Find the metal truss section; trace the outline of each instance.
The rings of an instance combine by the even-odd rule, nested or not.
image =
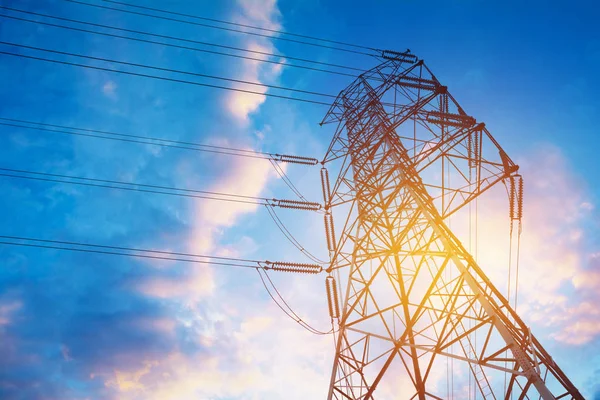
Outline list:
[[[368,117],[370,108],[375,102],[382,106],[390,124],[390,129],[404,147],[411,162],[431,195],[441,215],[445,218],[464,206],[497,183],[517,176],[518,168],[494,138],[483,123],[477,123],[474,117],[468,115],[449,92],[437,79],[421,59],[406,67],[407,61],[391,59],[363,74],[352,84],[341,92],[321,124],[335,123],[339,125],[324,161],[329,162],[341,158],[345,159],[334,186],[337,197],[332,200],[332,206],[352,201],[355,183],[347,172],[351,161],[346,159],[351,145],[345,121],[357,120]]]
[[[337,123],[338,127],[324,162],[341,164],[332,188],[324,185],[325,211],[346,203],[348,213],[335,245],[330,247],[332,259],[328,272],[344,269],[348,274],[342,305],[328,399],[442,399],[450,394],[439,381],[451,361],[454,374],[470,378],[477,391],[475,398],[494,399],[584,399],[576,389],[445,223],[445,218],[503,179],[512,180],[511,197],[520,195],[514,184],[517,168],[482,123],[467,114],[420,60],[405,68],[406,61],[391,58],[363,75],[341,93],[325,118],[323,123]],[[452,182],[444,180],[444,168],[454,172]],[[337,317],[334,306],[329,299],[331,317]],[[337,235],[328,233],[328,241]]]

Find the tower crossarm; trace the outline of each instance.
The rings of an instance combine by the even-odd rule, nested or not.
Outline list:
[[[390,126],[390,134],[398,137],[434,199],[434,203],[444,218],[448,217],[500,182],[509,181],[518,174],[518,167],[494,138],[484,123],[479,123],[462,108],[445,86],[441,84],[421,59],[407,66],[407,60],[389,59],[380,65],[364,73],[338,95],[321,124],[337,123],[338,127],[324,160],[325,163],[348,157],[350,144],[346,131],[353,121],[359,121],[375,101],[382,106]],[[349,202],[352,197],[351,189],[357,187],[341,169],[334,187],[334,198],[333,206]],[[519,199],[515,197],[514,202],[518,203]]]

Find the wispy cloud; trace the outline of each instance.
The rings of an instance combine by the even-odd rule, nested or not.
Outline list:
[[[116,98],[117,92],[117,85],[115,82],[111,80],[107,80],[102,87],[102,93],[106,96],[110,98]]]
[[[239,13],[234,16],[234,20],[239,23],[252,25],[275,30],[282,29],[279,22],[280,14],[276,0],[240,0],[238,3],[240,7]],[[232,116],[242,123],[248,123],[249,116],[256,111],[265,100],[265,96],[239,92],[232,92],[226,98],[226,106]],[[282,72],[282,65],[261,62],[256,60],[244,60],[242,68],[238,72],[241,80],[268,84],[275,82]],[[276,49],[269,38],[251,37],[244,42],[244,48],[252,51],[266,53],[276,53]],[[267,88],[259,86],[242,84],[237,86],[243,89],[250,90],[261,93],[267,93]],[[263,60],[269,57],[258,53],[252,56]],[[270,35],[269,31],[260,33]]]

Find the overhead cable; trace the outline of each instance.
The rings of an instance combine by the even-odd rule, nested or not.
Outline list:
[[[265,96],[308,103],[327,106],[331,105],[325,102],[302,98],[298,98],[270,93],[265,93],[249,90],[217,85],[184,80],[134,72],[117,70],[113,69],[76,63],[64,61],[56,60],[4,51],[0,51],[0,54],[16,57],[65,65],[68,65],[82,68],[91,69],[121,74],[125,75],[142,77],[172,82],[187,84],[196,86],[207,87],[244,93],[256,95]]]
[[[261,271],[257,269],[258,274],[265,289],[272,300],[283,313],[306,330],[317,335],[326,335],[334,333],[333,328],[327,332],[318,330],[306,322],[289,306],[268,275],[267,271]],[[269,283],[263,278],[263,273]],[[274,291],[275,295],[273,294],[272,290]]]
[[[10,235],[0,235],[0,244],[7,245],[51,249],[58,250],[121,256],[165,260],[219,266],[227,266],[253,269],[266,271],[271,270],[287,272],[300,272],[317,273],[321,272],[321,267],[317,265],[295,263],[280,261],[257,260],[238,258],[167,251],[118,246],[96,244],[68,241],[36,238]],[[295,271],[300,268],[304,269],[301,271]]]
[[[202,27],[222,30],[266,38],[272,40],[277,40],[312,46],[367,56],[379,56],[380,50],[368,52],[317,43],[314,43],[305,41],[255,32],[251,32],[238,29],[191,21],[158,15],[129,10],[75,0],[63,0],[68,2],[93,7],[115,11],[136,15],[148,17]]]
[[[8,126],[55,133],[88,137],[103,139],[153,145],[181,149],[244,157],[262,159],[278,162],[293,163],[307,165],[316,165],[319,161],[315,158],[301,156],[264,152],[254,150],[234,148],[222,146],[210,145],[184,141],[179,141],[147,136],[118,133],[99,130],[44,123],[11,118],[0,117],[0,121],[0,126]]]
[[[281,179],[300,200],[307,201],[307,200],[303,195],[293,183],[282,168],[274,161],[270,159],[270,162],[273,168]]]
[[[42,181],[77,185],[122,190],[168,195],[221,201],[270,206],[311,211],[319,211],[321,207],[320,203],[259,197],[199,190],[164,186],[135,183],[84,177],[7,168],[0,168],[0,176],[12,178]]]
[[[331,103],[304,98],[293,97],[265,92],[261,92],[218,85],[185,80],[141,73],[119,70],[71,62],[21,54],[3,51],[0,51],[0,54],[28,59],[78,67],[134,76],[192,85],[197,86],[214,88],[256,95],[296,101],[331,107]],[[333,98],[337,98],[338,96],[331,94],[307,91],[290,88],[239,80],[231,78],[218,77],[213,78],[253,85],[259,85],[263,87],[304,93]],[[110,62],[168,71],[170,70],[161,67],[157,67],[114,60],[72,54],[70,55]],[[71,54],[69,53],[6,42],[0,42],[2,44],[34,49],[38,49],[42,51],[61,54]],[[171,72],[201,76],[200,74],[176,70],[171,70]],[[389,102],[381,102],[382,105],[398,107],[397,105]]]
[[[182,13],[161,9],[155,8],[124,2],[112,0],[101,0],[107,3],[112,3],[142,9],[164,13],[168,14],[182,16],[202,20],[221,23],[229,25],[254,29],[283,35],[292,36],[308,39],[316,40],[345,46],[380,52],[381,49],[345,42],[322,38],[279,30],[239,23],[196,15]]]
[[[109,37],[133,41],[206,53],[211,54],[255,61],[265,63],[275,64],[333,74],[352,77],[357,77],[358,75],[334,70],[312,67],[305,65],[293,64],[286,61],[291,60],[343,69],[352,70],[359,72],[364,72],[364,69],[337,64],[296,57],[225,45],[154,33],[123,28],[45,14],[22,10],[4,6],[0,6],[1,9],[49,18],[124,32],[132,33],[154,37],[191,43],[220,48],[264,56],[263,58],[245,56],[238,54],[234,54],[194,47],[179,45],[171,43],[126,36],[80,28],[24,18],[8,15],[0,14],[0,17],[64,29]],[[264,57],[273,57],[281,59],[279,60],[272,60]]]
[[[283,222],[272,207],[266,207],[267,211],[277,227],[287,240],[303,254],[311,260],[316,263],[321,264],[325,264],[326,262],[320,259],[315,256],[304,247],[292,234],[287,228]]]
[[[154,70],[165,72],[174,73],[198,77],[224,81],[262,87],[266,88],[289,91],[312,95],[332,98],[336,98],[336,95],[291,88],[281,86],[262,83],[212,75],[180,70],[124,61],[105,58],[57,50],[19,44],[11,42],[0,41],[0,44],[55,54],[57,54],[86,59],[90,60],[106,62]]]

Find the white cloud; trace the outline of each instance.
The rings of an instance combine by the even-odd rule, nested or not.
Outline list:
[[[256,212],[260,208],[258,204],[209,200],[201,200],[196,203],[192,216],[193,222],[193,231],[188,246],[191,252],[202,254],[211,254],[234,257],[240,254],[239,246],[234,247],[219,242],[220,237],[245,214]],[[219,177],[218,182],[207,189],[208,191],[254,197],[260,196],[269,181],[277,175],[268,162],[245,158],[237,158],[228,164],[229,168]],[[162,299],[183,299],[193,303],[213,294],[215,287],[214,271],[209,267],[193,268],[185,279],[161,277],[139,283],[137,287],[143,294]],[[233,17],[237,22],[259,26],[271,29],[280,29],[278,19],[280,14],[275,0],[263,1],[240,1],[240,12]],[[225,95],[226,113],[246,125],[252,112],[256,112],[266,98],[262,96],[233,92]],[[258,82],[274,81],[281,72],[281,66],[264,65],[260,61],[245,60],[239,73],[240,79]],[[268,38],[254,38],[245,42],[244,46],[249,49],[264,52],[276,51]],[[221,145],[229,145],[227,138],[215,136],[211,141]],[[255,248],[255,244],[247,239],[237,244],[247,249]],[[265,93],[266,89],[246,84],[244,88]],[[267,131],[271,128],[267,126],[262,130]]]
[[[211,200],[201,200],[196,203],[194,218],[195,231],[192,237],[190,246],[195,252],[206,253],[215,249],[215,242],[222,233],[224,229],[233,226],[242,215],[257,211],[260,206],[249,201],[248,203],[215,201]],[[231,167],[209,191],[223,193],[233,193],[244,196],[257,197],[261,195],[270,179],[276,176],[275,172],[268,162],[259,161],[247,158],[239,158],[232,162]]]
[[[240,12],[234,18],[236,22],[275,30],[282,29],[278,21],[280,14],[275,0],[239,0]],[[248,123],[250,115],[255,112],[266,99],[266,96],[239,92],[231,92],[226,97],[225,104],[229,112],[239,121],[243,123]],[[248,81],[268,84],[275,82],[282,72],[282,65],[262,62],[257,60],[244,60],[241,69],[238,73],[239,79]],[[265,53],[273,53],[277,51],[271,41],[267,38],[252,36],[242,45],[249,50]],[[267,88],[255,85],[237,84],[238,88],[263,94],[267,92]],[[254,54],[253,58],[268,59],[266,55]],[[269,31],[260,33],[270,35]]]
[[[9,302],[3,302],[5,303],[0,302],[0,334],[2,331],[2,327],[10,324],[12,320],[11,316],[22,307],[22,303],[19,301],[11,301]]]
[[[110,80],[107,80],[102,87],[102,91],[104,95],[110,98],[116,98],[117,85],[114,81]]]

